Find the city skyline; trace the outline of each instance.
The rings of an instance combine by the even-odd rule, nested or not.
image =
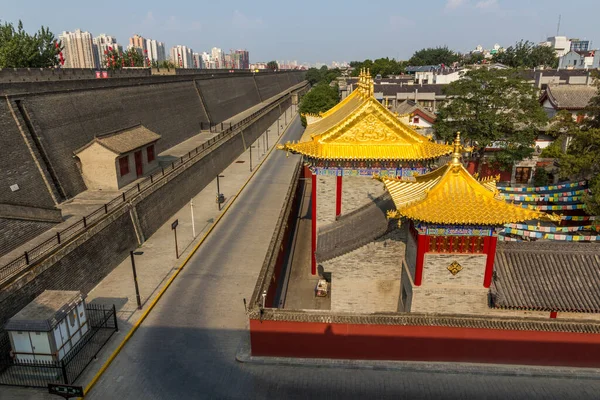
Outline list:
[[[252,55],[251,62],[281,59],[299,60],[313,64],[319,62],[326,63],[384,57],[407,59],[419,48],[445,45],[457,51],[466,52],[480,44],[487,48],[498,42],[505,48],[521,39],[540,42],[556,34],[558,17],[561,13],[560,34],[595,41],[599,39],[593,25],[581,23],[580,9],[592,14],[600,10],[600,5],[590,0],[578,1],[578,7],[562,8],[558,0],[545,1],[542,7],[534,1],[496,0],[436,0],[425,12],[416,4],[406,4],[399,8],[397,4],[388,0],[366,6],[362,3],[334,2],[324,4],[311,0],[301,3],[280,4],[270,1],[252,4],[235,0],[231,1],[226,9],[219,4],[189,3],[176,10],[169,4],[151,0],[141,6],[109,0],[91,14],[83,3],[63,10],[44,2],[34,0],[32,7],[23,8],[14,3],[3,6],[3,21],[16,23],[21,18],[27,31],[36,31],[40,25],[48,26],[57,36],[61,31],[79,29],[97,34],[104,33],[116,37],[123,43],[134,34],[159,40],[170,48],[175,45],[185,45],[193,49],[209,49],[216,46],[226,49],[246,48]],[[465,26],[473,33],[466,33]],[[420,34],[414,39],[416,30]]]

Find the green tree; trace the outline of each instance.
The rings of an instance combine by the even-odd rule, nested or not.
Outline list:
[[[552,47],[540,45],[536,45],[531,42],[521,40],[514,45],[509,47],[502,52],[496,53],[493,57],[493,61],[506,65],[513,68],[526,68],[547,67],[556,68],[558,65],[558,58],[555,51]]]
[[[373,61],[369,59],[361,62],[359,61],[354,61],[350,62],[350,66],[354,68],[352,75],[357,76],[362,68],[369,69],[372,76],[375,76],[379,74],[384,77],[400,74],[404,72],[406,65],[406,61],[396,61],[395,59],[391,59],[387,58],[380,58]]]
[[[412,66],[431,65],[438,65],[442,64],[449,65],[460,60],[460,56],[455,52],[451,50],[446,46],[441,47],[426,48],[416,51],[408,61],[408,65]]]
[[[321,81],[322,78],[321,71],[315,68],[309,68],[306,73],[305,78],[311,85],[314,85]]]
[[[540,127],[546,123],[547,117],[539,103],[537,89],[522,79],[517,70],[507,70],[479,68],[466,71],[464,78],[447,85],[444,91],[449,101],[440,108],[435,124],[436,133],[440,137],[450,141],[456,131],[460,131],[463,138],[471,142],[474,147],[473,158],[479,161],[480,168],[486,147],[493,145],[500,148],[494,154],[492,161],[503,167],[509,166],[518,161],[530,157],[534,150],[535,139]]]
[[[275,61],[269,61],[267,64],[267,68],[273,71],[280,69],[279,68],[279,66],[277,62]]]
[[[584,111],[587,116],[583,122],[584,127],[589,128],[600,128],[600,73],[597,71],[592,72],[594,79],[595,85],[597,86],[598,90],[597,94],[591,99]]]
[[[146,62],[144,58],[136,49],[132,48],[123,53],[112,47],[104,51],[104,59],[105,65],[101,66],[104,68],[111,69],[118,69],[130,67],[145,67]]]
[[[480,64],[485,62],[485,58],[483,53],[471,53],[465,57],[465,62],[471,64]]]
[[[337,85],[333,87],[323,82],[313,87],[307,94],[303,96],[300,105],[299,110],[301,114],[317,114],[328,110],[337,104],[339,100],[339,94]],[[306,126],[306,121],[304,117],[301,117],[303,126]]]
[[[62,47],[48,27],[41,27],[40,30],[33,35],[28,34],[23,28],[23,23],[19,21],[16,30],[11,22],[0,25],[0,68],[44,68],[57,66],[59,63],[58,55]]]

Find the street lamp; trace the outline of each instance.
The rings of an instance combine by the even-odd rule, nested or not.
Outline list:
[[[252,145],[249,146],[250,162],[250,171],[251,173],[253,169],[252,166],[252,148],[256,147]]]
[[[134,252],[135,251],[130,251],[130,255],[133,274],[134,282],[135,287],[137,304],[137,308],[141,310],[143,308],[142,307],[139,290],[135,265],[134,255],[142,255],[143,253],[142,251]]]
[[[222,193],[221,195],[220,188],[220,183],[219,178],[226,177],[223,175],[217,175],[217,201],[219,212],[221,209],[221,204],[223,203],[224,197]]]

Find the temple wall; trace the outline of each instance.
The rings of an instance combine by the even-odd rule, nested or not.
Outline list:
[[[448,254],[426,253],[424,257],[423,275],[422,286],[449,285],[467,287],[479,287],[483,288],[484,275],[486,265],[487,255],[483,254]],[[462,270],[454,275],[446,268],[455,261],[462,266]]]

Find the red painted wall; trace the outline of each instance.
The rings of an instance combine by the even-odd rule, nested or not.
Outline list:
[[[279,321],[266,321],[250,320],[252,355],[257,356],[282,356],[289,357],[424,361],[467,362],[538,365],[556,365],[586,367],[600,367],[600,335],[596,334],[531,331],[517,331],[492,329],[413,326],[310,323]]]

